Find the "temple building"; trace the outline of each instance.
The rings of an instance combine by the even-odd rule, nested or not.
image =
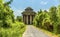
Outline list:
[[[28,25],[33,24],[33,20],[36,14],[36,11],[35,13],[31,7],[27,7],[22,13],[23,17],[23,22]]]

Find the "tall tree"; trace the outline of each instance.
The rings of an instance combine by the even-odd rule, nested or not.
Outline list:
[[[3,24],[3,26],[6,26],[9,25],[12,20],[12,15],[13,15],[13,12],[10,7],[9,4],[11,3],[11,0],[9,1],[10,3],[9,4],[6,4],[7,2],[6,3],[3,3],[3,0],[0,2],[0,20],[1,22],[0,23],[3,23],[1,25]],[[5,4],[6,4],[6,5]]]
[[[51,18],[50,18],[52,22],[53,20],[53,28],[54,28],[53,32],[56,33],[57,33],[57,29],[58,21],[57,12],[57,8],[54,6],[52,6],[49,11],[50,11],[50,14]]]

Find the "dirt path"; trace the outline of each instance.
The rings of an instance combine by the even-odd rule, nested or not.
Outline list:
[[[31,25],[28,25],[26,30],[23,35],[23,37],[49,37],[49,36],[45,34],[41,31],[35,28]]]

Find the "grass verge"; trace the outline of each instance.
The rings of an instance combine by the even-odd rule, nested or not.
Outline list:
[[[35,28],[43,32],[47,35],[51,37],[60,37],[60,34],[57,35],[53,33],[43,29],[39,28],[35,26],[34,25]]]

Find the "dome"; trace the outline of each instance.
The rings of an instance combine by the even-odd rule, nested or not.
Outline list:
[[[34,10],[30,7],[28,7],[24,10]]]
[[[34,10],[33,12],[33,9],[31,7],[27,7],[22,13],[24,15],[35,15],[36,14]]]

